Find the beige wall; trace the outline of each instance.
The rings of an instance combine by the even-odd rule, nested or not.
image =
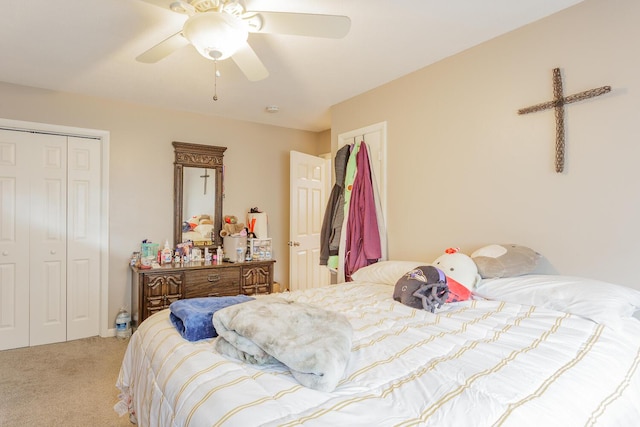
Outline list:
[[[327,129],[327,130],[317,133],[317,146],[316,144],[317,151],[311,154],[320,155],[331,153],[331,129]]]
[[[120,306],[131,304],[129,299],[131,282],[127,262],[132,252],[139,249],[139,243],[146,238],[159,242],[172,239],[173,221],[173,141],[226,146],[225,159],[226,166],[224,212],[243,217],[250,207],[257,206],[269,214],[269,234],[274,239],[276,263],[275,279],[286,285],[288,280],[289,188],[289,151],[294,150],[312,154],[317,154],[330,151],[330,138],[325,135],[251,123],[158,109],[111,101],[0,83],[0,118],[110,131],[110,225],[109,320],[114,320]]]
[[[640,181],[638,130],[640,106],[640,57],[638,53],[640,3],[636,0],[588,0],[576,6],[332,107],[332,140],[334,148],[340,133],[383,121],[388,121],[388,160],[389,246],[391,258],[432,261],[447,247],[458,246],[467,253],[489,243],[517,243],[531,246],[545,256],[540,271],[594,277],[640,288],[638,265],[640,258],[640,195],[638,188]],[[552,99],[551,70],[561,67],[566,95],[609,84],[614,88],[610,94],[566,107],[567,161],[563,175],[554,172],[554,115],[552,110],[518,117],[517,109]]]

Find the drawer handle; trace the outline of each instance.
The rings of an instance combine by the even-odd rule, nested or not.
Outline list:
[[[216,292],[212,293],[210,293],[209,292],[208,297],[216,297],[220,296],[220,294]]]
[[[218,274],[210,274],[207,276],[207,280],[210,282],[215,282],[220,280],[220,275]]]

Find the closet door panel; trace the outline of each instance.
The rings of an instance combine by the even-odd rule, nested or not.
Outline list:
[[[16,302],[21,296],[21,291],[16,280],[16,264],[4,262],[0,266],[0,338],[0,350],[18,347],[23,347],[28,345],[28,318],[25,320],[21,312],[20,308],[16,306]]]
[[[32,157],[30,198],[31,204],[30,239],[30,345],[37,345],[63,341],[67,340],[66,321],[66,306],[67,292],[66,281],[67,187],[67,138],[63,136],[36,134],[33,138],[38,142],[34,147],[34,152]]]
[[[101,211],[102,144],[100,140],[18,131],[0,130],[0,263],[0,350],[70,340],[99,334],[100,295]]]
[[[91,266],[89,260],[71,260],[68,265],[68,294],[67,303],[69,329],[73,329],[72,323],[85,322],[93,316],[96,317],[96,308],[91,305],[91,289],[92,281],[90,272]],[[76,339],[81,337],[68,336],[68,339]],[[95,335],[96,331],[93,329],[91,335]]]
[[[41,264],[42,270],[40,277],[42,281],[41,291],[44,295],[42,307],[40,307],[43,326],[54,327],[59,326],[64,324],[64,311],[65,307],[64,288],[62,281],[61,272],[63,268],[62,264],[58,261],[46,262]],[[36,345],[32,341],[32,345]]]
[[[29,346],[29,232],[29,200],[25,195],[29,193],[29,170],[19,165],[29,162],[32,145],[29,141],[29,135],[15,132],[0,130],[0,201],[2,208],[0,212],[0,350]]]
[[[100,258],[100,241],[101,171],[100,142],[96,140],[68,137],[68,222],[67,245],[67,267],[68,271],[67,284],[68,291],[67,310],[67,340],[76,339],[97,335],[99,328]]]

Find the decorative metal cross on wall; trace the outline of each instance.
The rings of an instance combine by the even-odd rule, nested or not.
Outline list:
[[[556,127],[556,144],[555,167],[557,173],[561,173],[564,168],[565,149],[564,126],[564,105],[595,97],[610,92],[611,86],[605,86],[585,91],[564,97],[561,74],[559,68],[553,68],[553,85],[554,99],[551,101],[535,105],[518,110],[518,115],[526,114],[549,109],[553,107],[555,111]]]
[[[202,194],[206,195],[207,193],[207,181],[210,176],[208,173],[208,171],[205,167],[204,171],[205,169],[204,175],[199,176],[204,179],[204,193]]]

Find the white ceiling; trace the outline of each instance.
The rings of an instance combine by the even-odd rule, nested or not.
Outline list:
[[[218,65],[221,72],[217,87],[218,101],[212,101],[214,86],[214,63],[201,57],[192,46],[187,46],[155,64],[145,64],[135,61],[135,57],[180,29],[186,17],[139,0],[2,0],[0,15],[0,81],[54,90],[122,100],[161,107],[313,131],[330,129],[329,107],[456,53],[582,1],[576,0],[244,0],[248,10],[261,10],[345,15],[351,17],[351,31],[342,40],[266,34],[250,34],[249,42],[271,74],[266,80],[249,82],[230,59]],[[277,105],[281,110],[275,114],[266,112],[267,105]]]

